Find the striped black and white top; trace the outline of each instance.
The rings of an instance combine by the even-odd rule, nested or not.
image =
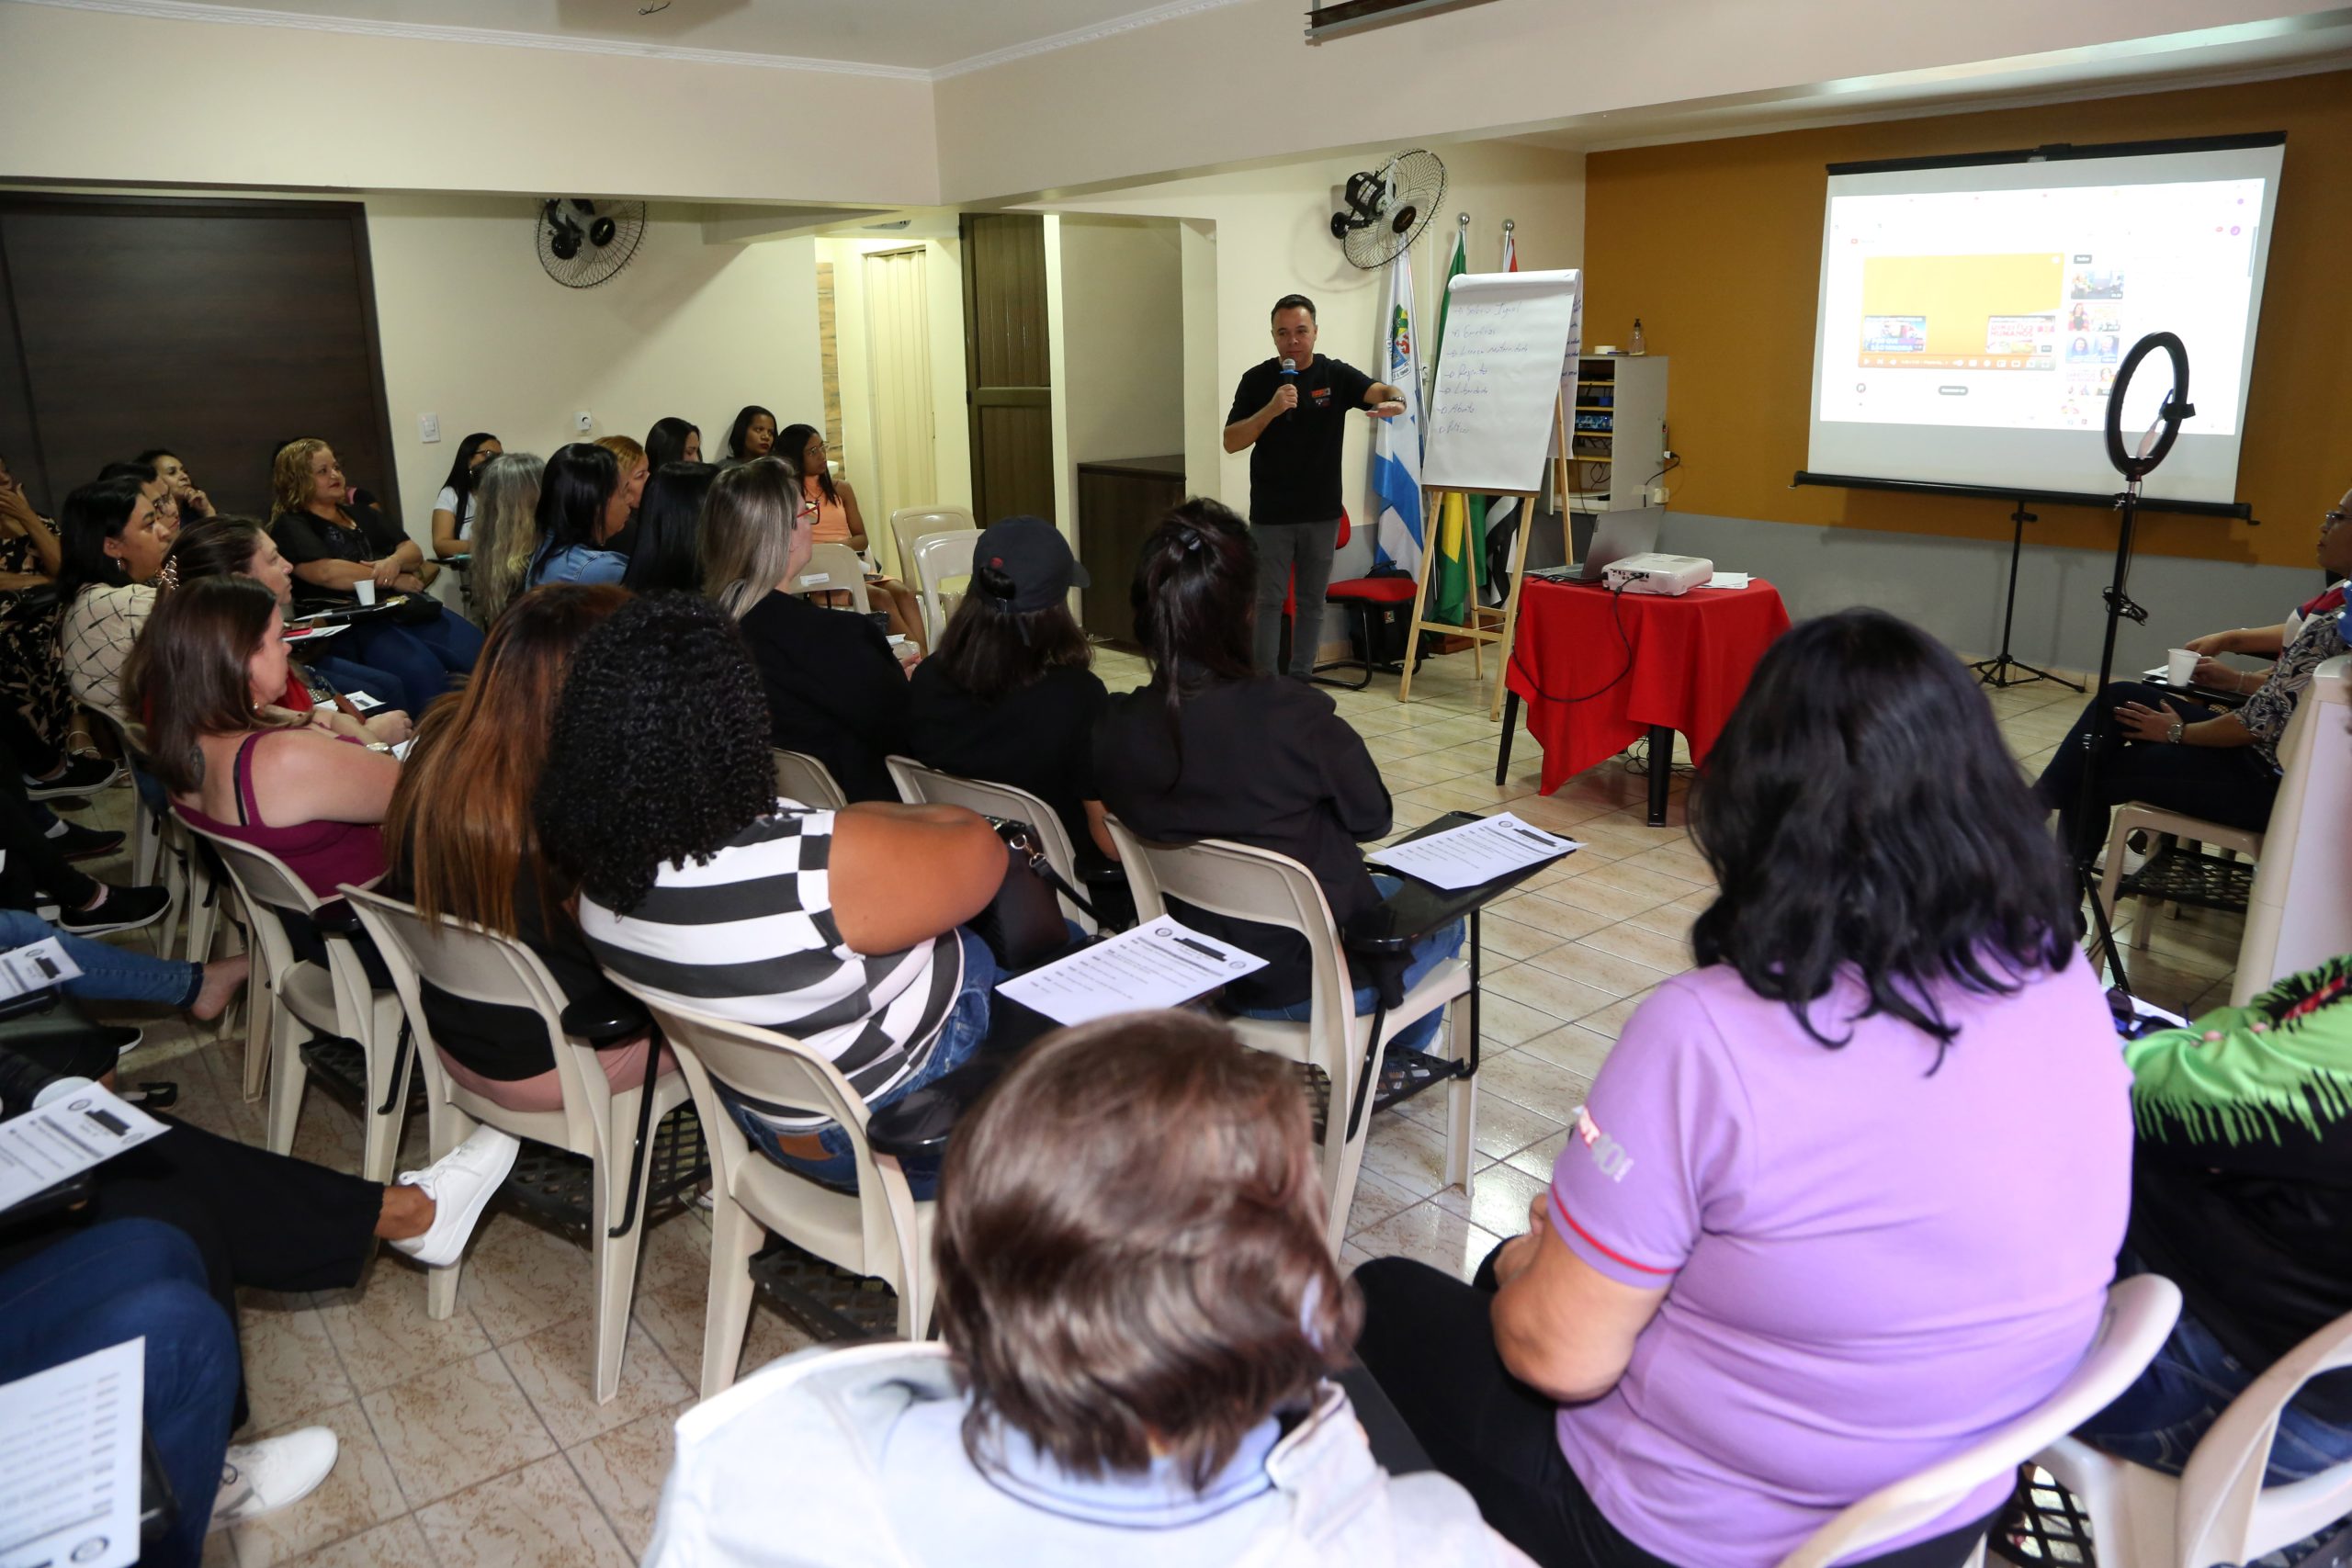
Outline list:
[[[863,955],[845,944],[833,916],[828,871],[835,814],[779,799],[774,813],[749,825],[704,863],[662,864],[645,903],[623,917],[582,895],[579,925],[603,967],[686,1009],[789,1034],[832,1062],[868,1103],[901,1082],[926,1060],[962,985],[962,953],[956,931],[893,954]],[[746,1101],[783,1132],[803,1132],[830,1119],[806,1108]]]

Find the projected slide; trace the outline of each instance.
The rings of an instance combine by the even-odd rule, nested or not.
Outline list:
[[[2122,355],[2145,333],[2174,331],[2189,347],[2197,415],[2182,438],[2226,438],[2227,453],[2183,454],[2173,479],[2202,487],[2198,499],[2231,499],[2278,149],[2269,147],[1831,175],[1826,218],[1810,469],[1884,478],[2098,491],[2113,488],[2102,442],[2107,401]]]

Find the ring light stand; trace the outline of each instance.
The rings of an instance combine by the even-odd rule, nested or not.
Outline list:
[[[2126,615],[2139,625],[2147,621],[2147,611],[2130,598],[2127,588],[2142,482],[2165,457],[2177,437],[2181,424],[2196,412],[2188,400],[2189,375],[2186,347],[2175,333],[2155,333],[2140,339],[2122,360],[2110,392],[2105,424],[2109,458],[2126,481],[2114,504],[2120,516],[2116,559],[2110,585],[2101,592],[2107,606],[2107,620],[2092,725],[2082,739],[2086,753],[2075,820],[2086,823],[2098,809],[2096,766],[2107,726],[2113,719],[2105,704],[2120,621]],[[2127,447],[2120,425],[2129,386],[2143,362],[2160,350],[2169,362],[2170,385],[2152,424],[2133,447]],[[2128,979],[2108,913],[2100,901],[2096,844],[2075,852],[2076,881],[2088,901],[2098,941],[2117,989],[2129,993]]]

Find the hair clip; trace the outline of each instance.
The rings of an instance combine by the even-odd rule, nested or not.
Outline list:
[[[1190,527],[1180,530],[1179,538],[1186,553],[1196,553],[1203,547],[1203,537],[1199,531]]]
[[[158,593],[175,591],[180,586],[179,562],[175,558],[166,558],[157,578]]]

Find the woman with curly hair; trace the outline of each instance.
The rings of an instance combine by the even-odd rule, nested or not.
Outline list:
[[[635,599],[582,640],[558,707],[535,807],[541,844],[581,887],[577,916],[590,950],[605,969],[680,1007],[789,1034],[832,1061],[870,1105],[885,1104],[967,1060],[986,1034],[995,965],[985,944],[959,927],[987,906],[1007,873],[1004,847],[982,818],[959,807],[862,804],[833,813],[776,797],[759,675],[729,616],[700,597],[664,592]],[[789,1168],[839,1188],[854,1186],[854,1163],[846,1134],[821,1114],[741,1103],[719,1090],[753,1145]],[[918,1191],[928,1191],[936,1170],[909,1169]]]
[[[563,679],[582,637],[629,599],[619,586],[560,584],[537,589],[519,598],[492,630],[474,678],[464,692],[429,713],[401,774],[384,819],[394,864],[388,885],[430,919],[445,915],[514,938],[539,955],[569,1003],[615,1004],[618,995],[591,956],[544,865],[532,808]],[[558,1111],[563,1100],[551,1043],[545,1026],[527,1010],[464,998],[427,982],[421,998],[447,1070],[460,1085],[512,1111]],[[651,1038],[641,1034],[598,1052],[599,1064],[616,1090],[642,1085]]]

